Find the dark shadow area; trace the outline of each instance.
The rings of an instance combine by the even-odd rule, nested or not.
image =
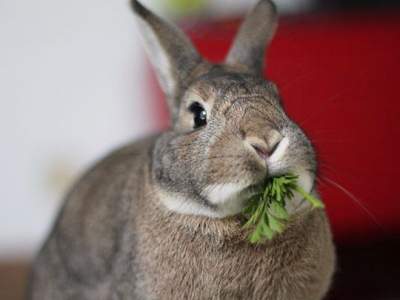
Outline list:
[[[333,286],[328,300],[345,300],[349,299],[376,300],[389,300],[400,299],[400,239],[380,241],[367,244],[359,245],[342,245],[337,246],[338,259],[337,266],[337,270]]]
[[[337,245],[337,251],[338,257],[337,270],[332,288],[330,293],[326,300],[352,300],[356,299],[365,300],[394,300],[400,299],[400,239],[388,240],[372,242],[367,244],[351,245]],[[29,270],[29,264],[21,262],[0,264],[0,299],[15,300],[22,300],[26,287]]]

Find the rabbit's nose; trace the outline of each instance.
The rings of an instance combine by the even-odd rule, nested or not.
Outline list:
[[[252,143],[250,144],[255,151],[260,157],[261,159],[266,160],[270,155],[269,151],[266,146],[259,144],[261,143]]]
[[[278,147],[282,139],[282,137],[276,130],[276,133],[271,134],[266,143],[264,140],[263,140],[256,137],[250,137],[246,138],[247,141],[250,145],[260,157],[261,159],[265,160],[272,156]]]

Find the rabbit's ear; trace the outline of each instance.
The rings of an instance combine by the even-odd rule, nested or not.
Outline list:
[[[269,0],[260,0],[254,8],[248,14],[243,22],[227,56],[226,61],[227,65],[239,65],[247,68],[249,72],[260,74],[263,70],[264,62],[265,50],[273,37],[277,27],[277,11],[275,5]]]
[[[178,105],[178,99],[182,89],[186,83],[185,81],[193,70],[202,60],[200,56],[188,38],[182,31],[172,24],[170,24],[153,13],[135,0],[131,0],[131,4],[139,22],[141,34],[144,38],[146,51],[150,60],[156,71],[157,76],[161,86],[167,97],[170,111],[174,118]]]

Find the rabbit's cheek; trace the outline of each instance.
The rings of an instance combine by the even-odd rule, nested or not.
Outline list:
[[[309,172],[300,169],[300,170],[294,172],[294,174],[298,176],[298,184],[306,193],[310,193],[314,185],[314,176]]]

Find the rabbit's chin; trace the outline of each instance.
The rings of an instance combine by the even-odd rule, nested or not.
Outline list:
[[[239,214],[243,209],[248,199],[257,192],[258,188],[254,185],[235,183],[223,183],[206,186],[201,195],[208,203],[203,203],[198,200],[183,196],[177,193],[158,190],[159,199],[164,206],[169,210],[177,213],[189,215],[199,215],[214,218],[223,218]],[[314,184],[314,177],[310,171],[299,170],[291,172],[298,176],[298,183],[306,192],[316,194],[313,190]],[[295,192],[295,196],[292,200],[287,202],[287,210],[289,214],[293,214],[298,213],[310,207],[309,202],[304,200],[301,195]]]
[[[208,186],[202,193],[201,197],[207,199],[207,203],[203,203],[198,200],[183,196],[178,193],[164,191],[160,189],[158,191],[158,195],[161,203],[169,210],[177,213],[189,215],[199,215],[214,218],[222,218],[239,214],[242,210],[246,201],[251,195],[252,189],[244,187],[239,184],[228,183],[226,184],[217,184]]]

